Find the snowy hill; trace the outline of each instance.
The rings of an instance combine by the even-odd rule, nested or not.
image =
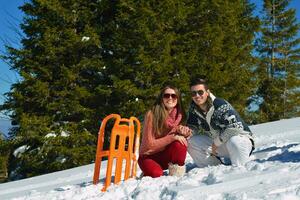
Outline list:
[[[141,179],[133,179],[123,182],[119,185],[109,187],[106,193],[101,192],[102,182],[96,186],[92,184],[93,169],[93,164],[18,181],[0,184],[0,199],[35,200],[54,200],[70,199],[74,200],[125,199],[180,199],[184,200],[189,199],[202,199],[217,200],[221,199],[234,200],[242,200],[249,199],[256,200],[260,199],[281,200],[293,200],[300,199],[300,118],[293,118],[295,119],[284,120],[251,126],[251,130],[255,133],[256,148],[251,161],[244,167],[218,166],[202,168],[195,168],[191,158],[187,156],[187,173],[181,178],[166,176],[154,179],[149,177],[144,177]],[[103,179],[104,169],[102,166],[101,177]]]

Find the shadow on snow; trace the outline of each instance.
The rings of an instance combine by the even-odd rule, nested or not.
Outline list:
[[[260,154],[267,155],[267,153],[271,153],[273,151],[278,151],[278,153],[276,153],[276,155],[271,156],[266,159],[264,157],[260,156],[261,157],[255,160],[256,161],[261,163],[269,161],[289,162],[300,162],[300,151],[295,151],[297,152],[291,151],[289,149],[300,144],[298,143],[293,143],[295,144],[290,144],[285,146],[279,147],[275,146],[264,149],[254,152],[254,156]]]

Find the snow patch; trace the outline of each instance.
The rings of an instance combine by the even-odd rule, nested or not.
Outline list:
[[[13,152],[14,157],[15,156],[16,157],[21,157],[19,156],[31,147],[27,145],[24,145],[19,147]]]
[[[61,136],[63,137],[67,137],[71,134],[70,133],[65,131],[61,131]]]
[[[44,137],[47,138],[52,137],[56,137],[56,134],[52,132],[50,133],[49,133]]]
[[[89,41],[91,39],[89,38],[91,37],[83,36],[81,40],[83,42]]]
[[[297,146],[294,146],[288,149],[289,152],[296,152],[294,153],[299,152],[300,152],[300,145],[295,145]]]

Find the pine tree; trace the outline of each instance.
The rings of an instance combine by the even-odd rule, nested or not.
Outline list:
[[[188,31],[184,39],[187,50],[187,61],[188,73],[192,76],[206,75],[210,85],[212,93],[227,100],[244,116],[245,110],[245,106],[250,95],[255,87],[255,82],[251,79],[252,75],[252,71],[255,61],[251,53],[254,47],[253,42],[256,30],[258,31],[259,22],[258,18],[254,17],[252,13],[255,6],[247,1],[220,1],[194,1],[195,5],[188,19]]]
[[[252,14],[254,7],[247,0],[237,3],[226,1],[179,1],[173,0],[161,2],[148,0],[150,1],[122,1],[117,24],[118,29],[114,31],[115,35],[113,39],[117,45],[114,49],[114,66],[119,66],[118,70],[123,70],[122,65],[126,62],[126,70],[124,78],[117,77],[115,82],[128,86],[133,84],[133,88],[137,87],[136,94],[132,89],[130,94],[134,94],[138,97],[141,108],[147,108],[153,101],[156,92],[164,83],[173,82],[182,90],[186,107],[191,99],[189,95],[189,79],[193,77],[205,74],[210,81],[213,89],[217,95],[227,99],[233,103],[237,109],[243,113],[247,99],[255,87],[250,78],[254,60],[252,54],[254,34],[258,29],[259,21]],[[132,109],[128,104],[124,108],[131,108],[126,112],[131,113]],[[124,58],[124,54],[126,59],[118,58],[119,55]],[[126,72],[132,73],[130,77]],[[129,94],[123,94],[123,98]],[[125,47],[121,50],[120,46]]]
[[[288,9],[288,6],[291,0],[264,0],[261,35],[258,41],[258,48],[260,63],[256,71],[258,75],[259,85],[257,92],[257,96],[263,99],[259,109],[261,121],[271,121],[300,115],[299,108],[300,99],[299,90],[300,81],[299,78],[299,73],[300,47],[299,49],[300,40],[297,36],[300,25],[296,22],[295,11],[294,9]]]
[[[136,94],[136,96],[130,97],[131,101],[137,99],[138,101],[131,104],[129,99],[127,104],[121,106],[128,110],[128,113],[132,112],[134,106],[142,106],[138,115],[143,115],[153,102],[157,93],[163,85],[171,83],[179,88],[183,91],[187,91],[189,78],[184,65],[186,61],[182,54],[182,42],[181,40],[188,12],[188,8],[183,1],[174,0],[160,1],[148,0],[150,1],[123,1],[120,5],[120,11],[117,23],[119,28],[115,33],[114,40],[116,44],[124,47],[121,50],[118,46],[114,46],[115,52],[117,52],[116,56],[120,56],[123,58],[115,58],[113,66],[118,66],[121,71],[119,74],[124,74],[124,77],[119,76],[115,79],[115,83],[120,87],[123,83],[129,87],[132,83],[134,89],[128,91],[129,96]]]
[[[0,183],[6,180],[7,179],[8,171],[8,166],[7,168],[8,161],[9,147],[8,149],[9,142],[5,140],[1,132],[0,133]]]
[[[25,17],[21,27],[25,35],[21,42],[23,46],[20,50],[8,46],[8,54],[6,58],[23,79],[19,82],[14,84],[6,102],[3,108],[11,111],[11,118],[17,126],[11,134],[13,141],[12,152],[20,147],[25,146],[26,151],[18,156],[11,154],[10,170],[20,177],[27,177],[90,163],[94,159],[96,136],[100,118],[95,111],[102,102],[98,102],[98,96],[94,94],[95,89],[100,83],[102,70],[104,65],[101,61],[101,47],[96,12],[99,5],[98,1],[60,0],[33,0],[25,3],[22,7]]]

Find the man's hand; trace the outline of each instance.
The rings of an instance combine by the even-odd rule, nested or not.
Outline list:
[[[189,127],[180,125],[177,127],[177,132],[181,135],[187,138],[188,138],[192,136],[192,131]]]
[[[217,147],[213,142],[211,147],[212,149],[212,150],[211,154],[215,156],[217,156]]]

